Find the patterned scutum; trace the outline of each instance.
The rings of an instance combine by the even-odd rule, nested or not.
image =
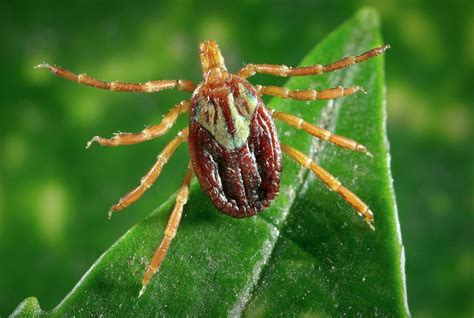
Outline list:
[[[189,144],[194,170],[202,188],[211,199],[214,205],[222,212],[233,217],[242,218],[254,215],[268,206],[278,192],[279,188],[281,169],[281,150],[271,116],[251,85],[243,79],[233,75],[226,81],[218,85],[205,85],[197,89],[193,96],[190,114],[190,123]]]
[[[250,126],[255,110],[258,105],[258,98],[243,86],[242,82],[237,84],[238,90],[236,92],[231,82],[229,87],[225,85],[219,88],[220,92],[211,97],[207,96],[200,96],[198,99],[195,120],[208,130],[218,143],[222,145],[227,149],[237,149],[244,145],[249,135],[250,130]]]

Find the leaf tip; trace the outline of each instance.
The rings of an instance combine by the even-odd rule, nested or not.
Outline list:
[[[378,28],[380,24],[380,17],[378,12],[375,8],[368,6],[367,7],[363,7],[358,11],[356,15],[359,20],[363,23],[373,28]]]

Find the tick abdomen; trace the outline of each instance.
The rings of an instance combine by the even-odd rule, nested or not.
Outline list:
[[[216,86],[208,85],[198,88],[192,99],[190,114],[189,146],[194,170],[202,188],[212,201],[219,211],[236,218],[250,217],[268,207],[277,194],[279,189],[281,169],[281,153],[280,146],[271,117],[255,90],[243,79],[233,75],[229,80]]]

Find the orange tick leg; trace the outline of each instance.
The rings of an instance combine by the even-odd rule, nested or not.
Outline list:
[[[183,207],[187,202],[189,194],[189,187],[193,174],[191,163],[189,163],[187,171],[177,196],[175,205],[170,217],[164,234],[164,238],[157,249],[145,274],[142,281],[142,289],[140,290],[139,297],[143,294],[149,281],[160,266],[166,255],[172,240],[175,237],[180,221],[182,215]]]
[[[171,109],[163,119],[160,124],[148,127],[138,133],[121,133],[115,134],[112,138],[108,139],[97,136],[94,137],[87,143],[86,148],[89,148],[92,143],[96,142],[103,146],[115,146],[128,145],[140,143],[157,137],[162,135],[168,131],[175,123],[179,115],[188,111],[189,107],[189,101],[183,101]]]
[[[325,129],[316,126],[311,124],[296,116],[286,113],[270,109],[272,117],[280,120],[298,129],[302,129],[313,136],[332,143],[340,147],[356,151],[362,152],[372,157],[372,154],[368,151],[366,147],[360,144],[355,141],[342,136],[336,135]]]
[[[140,185],[121,198],[117,204],[112,206],[109,214],[109,218],[113,212],[120,211],[134,202],[141,197],[146,190],[154,183],[160,174],[163,167],[172,155],[178,146],[183,142],[187,140],[188,134],[188,127],[180,132],[178,134],[174,139],[169,142],[161,153],[157,156],[157,160],[152,168],[148,172],[141,180]]]
[[[303,166],[312,170],[314,174],[332,190],[338,193],[350,204],[356,209],[358,214],[363,216],[370,228],[374,230],[373,223],[373,213],[363,201],[356,195],[341,184],[335,177],[318,165],[310,158],[301,152],[289,146],[282,144],[282,150]]]
[[[191,92],[196,88],[196,84],[191,81],[185,80],[166,80],[150,81],[143,83],[128,83],[115,81],[113,82],[107,82],[96,79],[85,74],[75,74],[59,66],[51,65],[46,63],[42,63],[34,67],[37,68],[46,68],[56,75],[70,80],[90,86],[102,89],[114,91],[139,92],[143,92],[152,93],[167,89],[174,89]]]
[[[332,63],[325,65],[320,64],[302,67],[293,68],[285,65],[261,64],[246,64],[237,74],[245,79],[257,73],[267,74],[284,77],[289,76],[296,76],[319,75],[324,73],[342,69],[361,62],[381,54],[391,46],[385,45],[380,47],[375,48],[357,56],[352,56],[346,57]]]
[[[275,96],[285,98],[300,100],[309,100],[328,99],[332,99],[345,96],[352,95],[359,91],[366,92],[359,86],[353,86],[346,88],[340,86],[320,91],[310,89],[304,90],[290,90],[284,87],[266,86],[256,85],[255,87],[260,94]]]

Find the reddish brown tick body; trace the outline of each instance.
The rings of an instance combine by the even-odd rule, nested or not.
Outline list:
[[[238,218],[250,217],[268,207],[271,201],[276,195],[279,189],[281,169],[281,152],[280,145],[271,116],[253,87],[245,80],[237,76],[231,76],[220,84],[205,84],[196,92],[191,101],[189,133],[189,148],[194,171],[204,192],[209,196],[216,207],[227,215]],[[211,132],[224,135],[222,138],[215,138]],[[238,116],[243,120],[239,124],[234,119]],[[229,142],[220,142],[216,139],[224,139]],[[205,127],[201,122],[205,121]],[[245,118],[249,119],[247,124]],[[205,129],[211,127],[216,129]]]
[[[111,207],[110,213],[121,210],[136,201],[157,179],[163,167],[180,144],[188,140],[191,159],[166,228],[163,239],[154,255],[142,281],[141,295],[164,259],[178,228],[184,206],[188,200],[190,182],[195,173],[202,188],[219,211],[236,218],[250,217],[268,207],[279,191],[282,166],[282,151],[313,172],[318,178],[355,208],[358,212],[373,229],[373,214],[365,203],[313,160],[292,147],[280,143],[274,127],[273,118],[280,120],[296,128],[341,147],[370,154],[364,146],[350,139],[336,135],[290,114],[268,109],[262,102],[261,95],[269,95],[300,100],[330,99],[354,94],[362,89],[358,85],[346,88],[340,86],[320,91],[309,89],[292,91],[283,87],[252,85],[245,79],[257,73],[261,73],[279,76],[296,76],[317,75],[345,68],[383,53],[389,46],[378,47],[357,56],[349,56],[329,64],[293,68],[282,65],[260,64],[247,64],[236,74],[230,74],[225,67],[224,60],[215,41],[207,41],[200,44],[200,55],[204,81],[198,84],[187,80],[164,80],[141,83],[105,82],[83,74],[77,75],[63,68],[43,63],[37,66],[47,68],[56,75],[91,86],[114,91],[155,92],[172,88],[193,93],[190,100],[181,102],[170,110],[160,124],[146,128],[138,133],[120,133],[109,139],[96,136],[87,145],[96,142],[104,146],[114,146],[135,144],[161,136],[169,130],[180,114],[189,112],[189,127],[182,130],[164,149],[158,156],[154,165],[141,180],[140,185],[121,198],[119,202]]]

